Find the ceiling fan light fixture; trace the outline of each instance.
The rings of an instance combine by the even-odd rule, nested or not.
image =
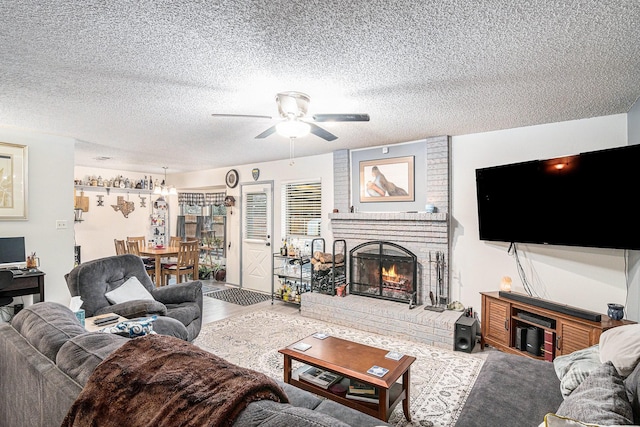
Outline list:
[[[308,123],[297,120],[288,120],[281,122],[276,125],[276,131],[278,134],[287,138],[300,138],[305,136],[309,134],[311,127]]]

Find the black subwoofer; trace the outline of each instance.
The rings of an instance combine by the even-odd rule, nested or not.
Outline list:
[[[516,327],[516,336],[515,345],[516,349],[523,351],[527,351],[527,340],[526,342],[527,334],[527,329],[528,328],[520,326]]]
[[[534,326],[527,328],[526,339],[526,351],[536,356],[541,356],[541,346],[543,342],[543,329],[538,328]]]
[[[476,319],[471,317],[461,316],[456,322],[455,326],[454,345],[454,349],[457,351],[462,351],[471,353],[476,344],[477,324],[478,326]]]

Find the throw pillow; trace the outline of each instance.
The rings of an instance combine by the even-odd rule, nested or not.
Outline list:
[[[591,371],[601,366],[599,351],[599,346],[595,345],[584,349],[575,351],[566,355],[556,357],[553,361],[555,372],[561,382],[561,393],[565,398],[586,379]]]
[[[561,417],[552,413],[548,413],[550,414],[545,415],[543,423],[540,424],[539,427],[599,427],[599,425],[593,424],[589,424],[581,422],[580,421],[564,417]]]
[[[134,300],[146,299],[147,300],[154,300],[153,296],[149,292],[140,282],[135,276],[132,276],[121,285],[118,287],[106,293],[105,296],[110,303],[116,304]]]
[[[640,324],[633,324],[631,325],[625,325],[613,328],[603,332],[600,338],[600,356],[601,362],[611,361],[621,376],[626,377],[631,373],[640,359]]]
[[[582,421],[588,423],[606,425],[633,425],[632,411],[622,379],[611,362],[607,362],[591,372],[587,378],[564,400],[556,412],[556,415]]]

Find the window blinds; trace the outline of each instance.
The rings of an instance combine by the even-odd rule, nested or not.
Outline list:
[[[287,236],[320,236],[320,227],[322,214],[321,205],[321,183],[319,182],[307,182],[291,183],[283,185],[282,190],[282,201],[283,205],[282,214],[283,229]]]

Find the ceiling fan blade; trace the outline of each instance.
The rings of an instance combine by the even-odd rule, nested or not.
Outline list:
[[[263,132],[255,137],[255,139],[260,139],[265,138],[273,134],[276,130],[276,126],[273,126],[267,129]]]
[[[315,135],[328,141],[332,141],[338,138],[336,136],[322,128],[312,123],[308,123],[311,129],[310,128],[310,133],[314,134]]]
[[[316,122],[352,122],[369,121],[370,119],[368,114],[315,114],[312,119]]]
[[[213,117],[230,118],[255,118],[268,119],[272,119],[272,117],[271,116],[261,115],[254,115],[234,114],[217,114],[216,113],[212,114]]]

